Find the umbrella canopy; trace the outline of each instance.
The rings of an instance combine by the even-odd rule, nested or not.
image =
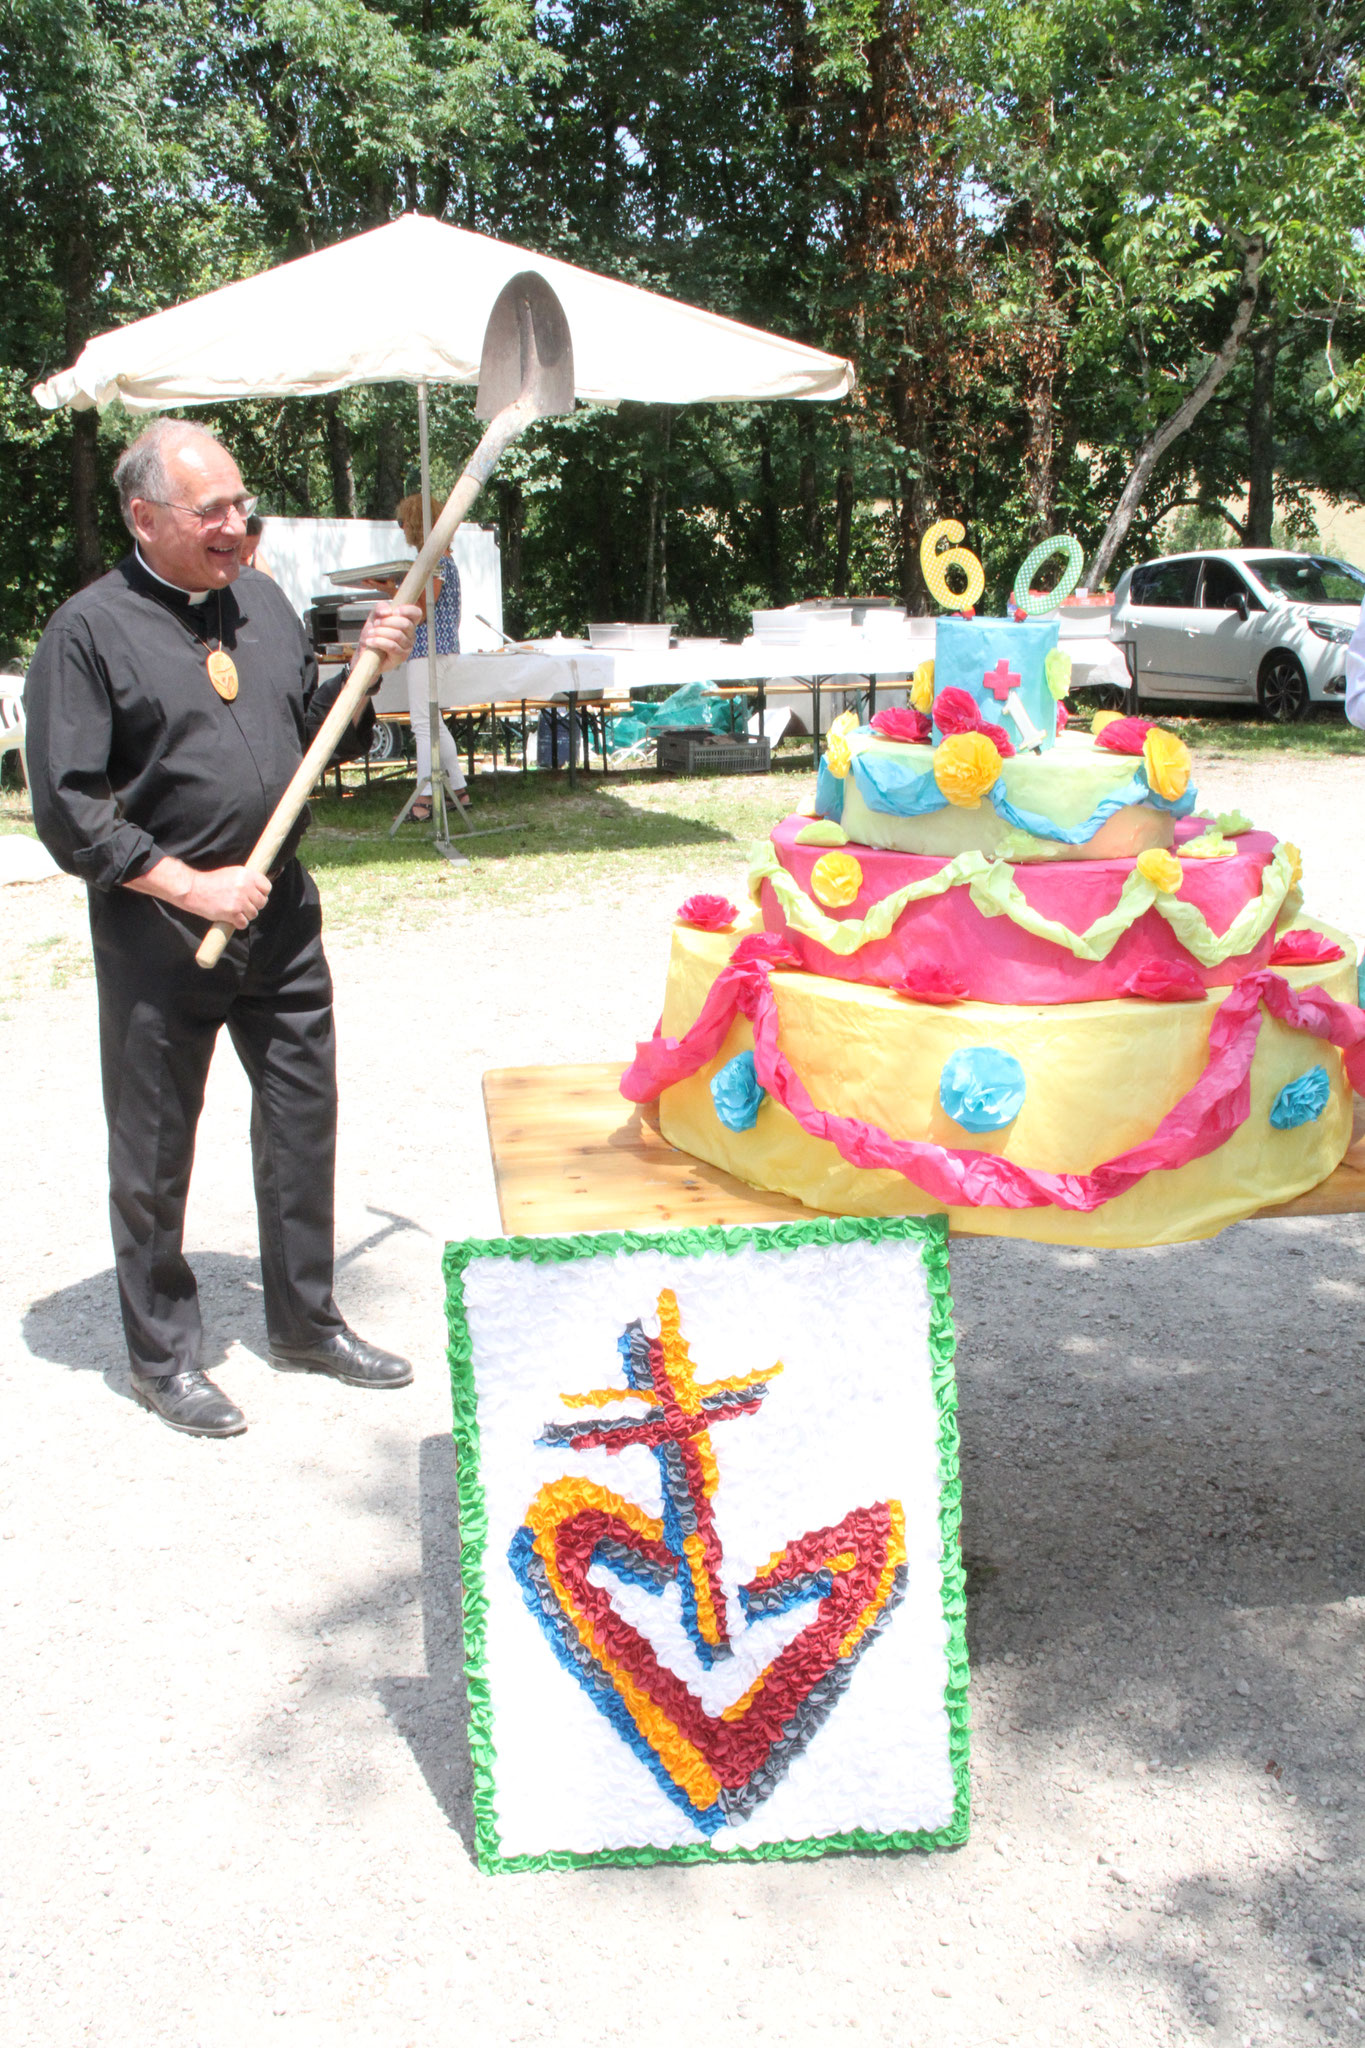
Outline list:
[[[413,213],[386,225],[95,338],[73,366],[34,388],[34,398],[47,409],[104,407],[117,400],[134,413],[242,397],[314,395],[376,381],[477,383],[486,321],[499,291],[516,272],[534,268],[546,277],[563,307],[572,336],[576,396],[588,401],[673,403],[726,400],[836,399],[854,388],[854,367],[845,360],[571,265]]]

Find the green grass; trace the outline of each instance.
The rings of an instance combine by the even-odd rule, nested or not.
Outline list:
[[[413,788],[410,776],[366,789],[357,784],[313,803],[313,823],[301,850],[325,892],[329,922],[342,924],[394,915],[418,923],[452,900],[466,896],[481,906],[522,908],[547,899],[582,900],[644,880],[731,874],[753,842],[766,836],[775,821],[805,799],[812,786],[808,743],[768,776],[660,779],[652,772],[581,776],[571,792],[565,774],[481,774],[471,784],[473,834],[492,826],[509,827],[484,837],[451,833],[468,862],[451,866],[433,848],[430,825],[404,824],[395,839],[388,835],[392,818]]]

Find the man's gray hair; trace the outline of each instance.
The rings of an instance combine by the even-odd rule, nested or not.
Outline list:
[[[131,511],[132,500],[139,499],[165,502],[169,497],[170,483],[165,459],[177,444],[188,438],[202,438],[218,446],[223,445],[210,430],[195,421],[163,416],[150,423],[125,450],[114,467],[113,480],[119,495],[122,517],[130,532],[135,532]]]

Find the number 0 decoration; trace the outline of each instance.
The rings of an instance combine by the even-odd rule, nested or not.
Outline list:
[[[1059,607],[1074,590],[1083,571],[1083,554],[1077,541],[1071,535],[1056,535],[1043,540],[1028,554],[1017,572],[1012,591],[1012,603],[1032,616],[1040,616]],[[1059,579],[1051,591],[1034,596],[1029,593],[1032,581],[1044,564],[1057,554],[1064,555],[1065,563]]]
[[[941,1218],[837,1219],[765,1227],[469,1241],[446,1249],[477,1855],[483,1870],[561,1869],[577,1864],[750,1859],[942,1846],[965,1839],[967,1827],[966,1669],[950,1299]]]
[[[935,522],[923,535],[920,548],[920,566],[926,585],[936,602],[948,610],[968,610],[974,607],[984,589],[984,571],[979,560],[970,550],[958,545],[965,537],[965,527],[956,518]],[[952,589],[946,573],[951,564],[966,577],[965,588],[959,592]],[[939,546],[941,538],[952,544],[940,553]]]

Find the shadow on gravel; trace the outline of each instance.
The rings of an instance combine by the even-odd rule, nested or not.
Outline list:
[[[1075,1945],[1096,1984],[1156,1983],[1198,2038],[1316,2043],[1365,2039],[1365,1807],[1361,1774],[1365,1679],[1365,1384],[1359,1368],[1365,1241],[1355,1219],[1241,1225],[1211,1242],[1123,1254],[968,1240],[953,1246],[971,1646],[978,1754],[992,1758],[992,1784],[975,1817],[980,1831],[1011,1825],[1067,1844],[1091,1905]]]
[[[115,1274],[112,1267],[33,1301],[24,1318],[22,1335],[31,1354],[72,1371],[101,1371],[111,1392],[129,1400],[127,1356],[123,1340]],[[263,1358],[267,1347],[258,1260],[240,1254],[198,1253],[193,1260],[205,1333],[201,1366],[208,1373],[221,1366],[235,1342]]]
[[[131,1400],[114,1268],[109,1268],[35,1300],[26,1312],[21,1330],[31,1355],[73,1371],[101,1372],[112,1394]],[[197,1284],[204,1334],[200,1367],[209,1374],[223,1366],[236,1343],[264,1360],[269,1347],[263,1312],[259,1261],[252,1256],[196,1251],[191,1262]],[[422,1230],[422,1226],[400,1213],[369,1207],[378,1224],[363,1239],[337,1252],[337,1275],[399,1232]]]
[[[394,1678],[380,1683],[379,1694],[393,1724],[408,1745],[438,1806],[474,1860],[471,1762],[468,1743],[468,1710],[464,1676],[460,1583],[460,1548],[454,1443],[449,1435],[424,1438],[420,1446],[419,1499],[422,1556],[420,1597],[422,1605],[425,1676],[415,1680]]]

